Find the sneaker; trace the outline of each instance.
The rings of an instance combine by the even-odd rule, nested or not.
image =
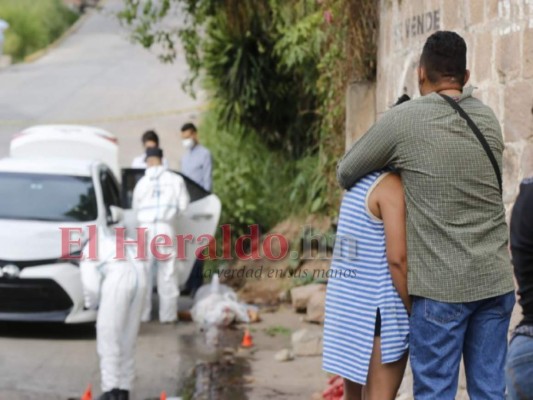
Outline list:
[[[118,389],[112,389],[111,391],[105,392],[97,399],[100,400],[121,400],[119,396],[120,396],[120,390]]]
[[[129,392],[130,391],[121,389],[119,392],[118,400],[129,400]]]

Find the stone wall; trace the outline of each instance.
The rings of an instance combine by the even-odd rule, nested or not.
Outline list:
[[[376,110],[376,84],[373,82],[353,82],[347,87],[346,100],[349,109],[346,115],[346,148],[349,148],[351,144],[360,138],[371,126],[375,122]]]
[[[504,158],[504,201],[508,207],[517,195],[518,184],[523,177],[533,175],[533,0],[380,0],[380,26],[378,50],[378,64],[375,103],[377,117],[391,106],[399,96],[405,93],[413,97],[418,96],[416,73],[416,68],[424,42],[428,35],[437,30],[452,30],[464,37],[468,47],[468,67],[471,71],[471,84],[478,88],[473,94],[493,108],[502,125],[506,147]],[[348,91],[348,113],[355,117],[361,113],[361,100],[354,99],[352,87]],[[353,124],[347,124],[347,142],[351,142],[361,134]]]

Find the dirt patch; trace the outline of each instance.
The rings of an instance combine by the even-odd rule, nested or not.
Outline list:
[[[236,290],[241,300],[253,304],[271,306],[290,299],[286,295],[292,286],[305,284],[315,281],[324,281],[328,279],[326,273],[329,269],[329,261],[328,257],[331,253],[331,244],[332,220],[328,217],[312,215],[306,218],[290,218],[278,224],[260,239],[262,244],[266,236],[275,234],[283,236],[288,244],[288,250],[286,256],[279,260],[272,260],[265,257],[261,250],[260,259],[252,260],[237,260],[220,272],[220,281]],[[270,241],[272,254],[280,254],[281,248],[278,241]],[[263,250],[263,244],[258,247]]]

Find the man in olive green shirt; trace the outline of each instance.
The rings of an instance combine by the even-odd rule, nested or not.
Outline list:
[[[494,169],[480,142],[465,121],[439,94],[450,96],[466,111],[484,135],[501,170],[503,143],[500,125],[491,109],[472,96],[473,87],[464,87],[470,75],[466,67],[466,43],[457,33],[440,31],[430,36],[425,44],[418,69],[419,86],[422,97],[402,104],[386,112],[348,152],[338,164],[337,175],[340,185],[347,189],[367,173],[389,166],[400,171],[405,189],[407,209],[408,289],[413,298],[410,339],[411,365],[413,369],[415,400],[453,400],[456,394],[460,359],[464,357],[468,391],[471,399],[504,399],[505,387],[503,370],[507,347],[507,332],[514,301],[514,285],[507,247],[508,233],[500,190]]]

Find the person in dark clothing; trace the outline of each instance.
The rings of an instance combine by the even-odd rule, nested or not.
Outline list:
[[[187,123],[182,126],[181,130],[182,144],[186,151],[181,160],[181,172],[203,188],[208,191],[212,191],[212,157],[210,151],[199,143],[197,127],[191,123]],[[184,292],[193,296],[199,288],[203,285],[204,279],[203,272],[204,260],[200,259],[196,259],[189,277],[186,283]]]
[[[519,302],[523,311],[523,317],[513,334],[509,349],[506,367],[506,377],[509,400],[528,400],[533,399],[533,356],[533,177],[523,181],[520,186],[520,192],[512,212],[511,223],[511,249],[515,275],[518,285]]]

